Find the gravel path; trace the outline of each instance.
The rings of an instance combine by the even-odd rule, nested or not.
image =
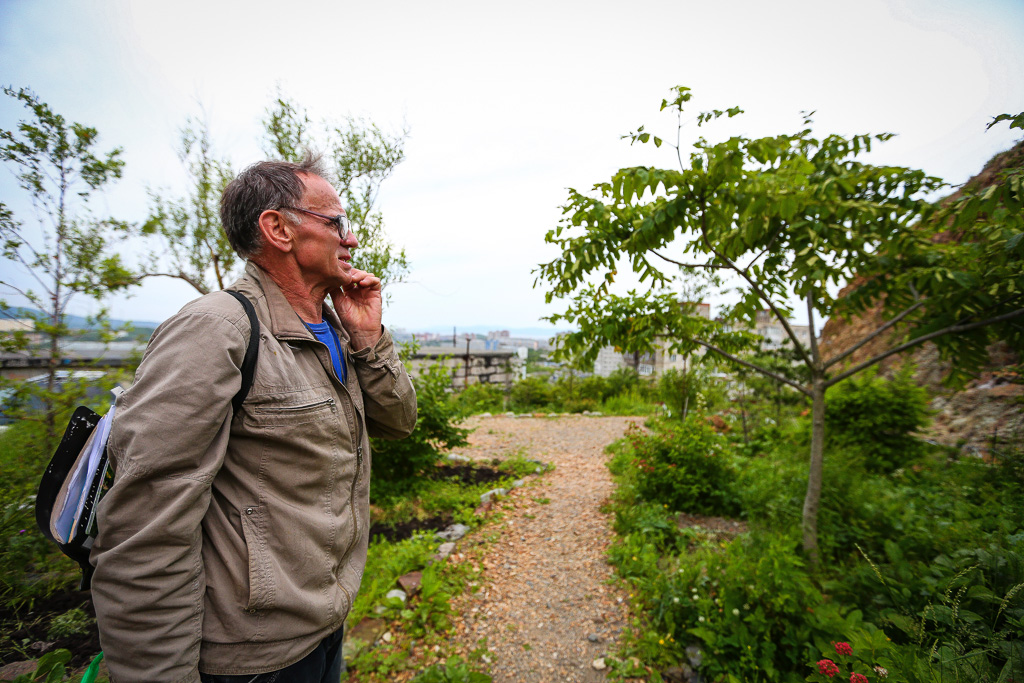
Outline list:
[[[470,438],[471,448],[459,452],[475,459],[489,459],[522,450],[527,457],[553,464],[557,468],[514,492],[498,506],[505,517],[484,527],[500,531],[499,539],[488,548],[480,592],[456,598],[453,606],[459,615],[454,639],[458,649],[474,649],[481,638],[486,638],[494,683],[555,681],[602,682],[606,673],[595,669],[592,662],[615,649],[615,642],[627,618],[625,596],[608,584],[614,570],[606,563],[605,550],[612,536],[610,516],[599,511],[613,489],[603,448],[624,434],[630,422],[638,418],[573,416],[557,418],[474,418],[466,425],[476,428]]]

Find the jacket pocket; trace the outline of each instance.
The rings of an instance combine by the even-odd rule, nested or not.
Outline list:
[[[248,559],[249,595],[245,610],[267,609],[275,605],[276,589],[271,560],[266,537],[266,521],[263,508],[257,504],[241,509],[241,518],[244,539],[247,547]]]
[[[328,419],[336,413],[336,402],[334,398],[329,396],[319,396],[297,401],[284,401],[274,400],[253,404],[249,409],[251,413],[250,423],[257,427],[276,427],[303,424]]]

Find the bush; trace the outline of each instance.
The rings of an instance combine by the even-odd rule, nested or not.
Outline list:
[[[606,397],[623,394],[640,385],[640,379],[637,371],[629,367],[621,367],[616,369],[607,377],[608,393]]]
[[[826,433],[830,442],[854,447],[862,455],[864,468],[869,472],[882,473],[891,472],[917,459],[922,454],[922,443],[911,434],[929,424],[928,393],[914,383],[909,365],[890,381],[881,378],[875,373],[864,373],[840,383],[827,394],[828,410],[826,416]]]
[[[602,412],[614,415],[653,415],[659,412],[659,407],[651,403],[642,387],[636,387],[624,393],[611,396],[605,400],[601,407]]]
[[[806,675],[806,664],[815,652],[813,643],[826,639],[836,640],[861,627],[859,612],[846,615],[823,595],[806,570],[796,539],[771,533],[740,536],[730,543],[710,544],[667,558],[640,531],[627,536],[611,548],[610,555],[620,575],[628,580],[635,595],[634,613],[643,614],[643,625],[627,647],[632,647],[645,661],[667,666],[688,660],[685,648],[699,638],[703,657],[701,679],[712,681],[802,681]]]
[[[504,386],[495,384],[471,384],[451,398],[460,415],[467,416],[487,412],[496,413],[504,410],[506,392]]]
[[[374,497],[411,487],[419,473],[433,466],[440,456],[441,451],[467,445],[468,430],[455,425],[459,418],[457,407],[449,400],[448,391],[451,381],[451,371],[440,364],[435,364],[424,369],[422,373],[412,379],[417,395],[418,417],[415,429],[409,437],[400,440],[372,439],[372,467],[374,483],[371,493]]]
[[[511,390],[511,401],[512,409],[517,412],[530,412],[536,410],[547,410],[550,406],[553,396],[552,386],[547,381],[534,377],[528,377],[515,383]]]
[[[581,399],[588,399],[597,403],[604,401],[611,393],[610,385],[606,378],[597,375],[593,375],[578,381],[578,394]]]
[[[681,425],[664,425],[657,431],[647,434],[633,432],[630,438],[638,471],[636,488],[638,498],[667,505],[671,510],[713,515],[735,515],[740,511],[733,484],[736,475],[732,465],[728,442],[712,428],[701,411],[696,411]]]
[[[705,403],[717,403],[724,400],[724,390],[710,378],[705,368],[698,366],[685,372],[671,368],[662,373],[656,384],[656,390],[659,400],[664,403],[671,416],[683,419],[687,413],[695,409],[698,393],[702,396]]]

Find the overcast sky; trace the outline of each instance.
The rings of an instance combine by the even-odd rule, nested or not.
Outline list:
[[[899,136],[873,153],[872,161],[918,167],[958,185],[1018,138],[1004,125],[985,133],[985,126],[995,114],[1024,111],[1024,3],[1019,0],[854,0],[674,2],[349,2],[297,3],[193,1],[161,2],[0,0],[0,82],[30,87],[58,112],[100,130],[102,148],[122,146],[127,164],[125,176],[96,206],[127,221],[146,218],[146,187],[181,193],[185,175],[173,151],[178,129],[203,104],[218,152],[240,167],[261,158],[259,120],[278,85],[317,119],[364,115],[386,128],[408,127],[407,159],[384,185],[380,205],[391,240],[405,247],[413,268],[408,283],[394,285],[385,323],[415,331],[435,327],[483,325],[496,329],[536,327],[540,317],[554,312],[533,284],[532,268],[557,254],[542,239],[558,222],[568,187],[586,189],[627,165],[673,165],[672,150],[630,146],[619,137],[640,125],[674,139],[674,119],[657,111],[672,85],[694,89],[693,111],[739,105],[748,113],[707,132],[708,136],[765,135],[798,130],[802,110],[814,110],[818,133],[895,132]],[[110,300],[112,317],[163,321],[196,294],[173,280],[152,280],[129,296]],[[6,98],[0,104],[0,126],[12,128],[24,111]],[[0,180],[1,201],[22,208],[8,172]],[[89,313],[96,306],[80,297],[70,312]],[[9,262],[0,262],[5,280],[15,275]]]

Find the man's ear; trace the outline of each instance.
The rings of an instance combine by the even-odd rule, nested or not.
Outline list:
[[[262,236],[263,246],[272,248],[280,252],[287,253],[293,249],[295,241],[295,236],[293,228],[287,221],[282,213],[277,210],[265,210],[259,216],[258,223]]]

